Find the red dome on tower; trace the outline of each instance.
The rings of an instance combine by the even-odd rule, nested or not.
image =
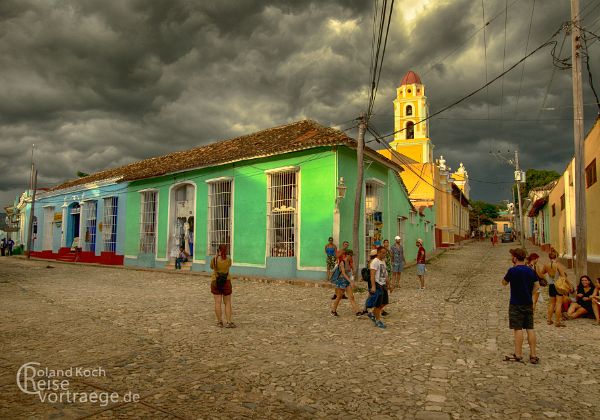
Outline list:
[[[401,81],[400,86],[404,85],[413,84],[422,84],[420,77],[414,72],[410,69],[404,76]]]

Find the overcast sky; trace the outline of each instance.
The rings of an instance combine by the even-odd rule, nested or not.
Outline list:
[[[366,0],[272,1],[229,0],[53,1],[1,0],[0,11],[0,203],[7,206],[28,184],[31,144],[35,143],[40,186],[50,186],[74,177],[78,170],[89,173],[176,150],[181,150],[306,118],[343,129],[352,126],[350,121],[367,108],[374,3]],[[396,87],[408,69],[421,75],[433,113],[483,85],[490,80],[548,39],[570,16],[569,0],[538,0],[532,13],[533,0],[483,0],[454,0],[396,0],[372,125],[381,133],[393,132],[393,101]],[[571,70],[554,69],[548,46],[485,90],[429,122],[436,157],[442,154],[454,169],[463,161],[473,179],[499,182],[512,180],[512,169],[490,154],[490,150],[506,153],[519,149],[523,168],[563,170],[573,153]],[[472,182],[472,198],[496,202],[509,197],[509,185]],[[583,25],[596,34],[600,33],[600,1],[581,0]],[[584,72],[585,131],[596,119],[597,107]],[[600,91],[600,42],[589,41],[593,77]],[[571,47],[567,37],[560,57],[570,57]],[[564,37],[564,32],[555,37],[557,57]],[[489,24],[483,31],[483,12]]]

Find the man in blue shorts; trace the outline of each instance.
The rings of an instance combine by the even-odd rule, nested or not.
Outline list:
[[[387,281],[388,273],[385,261],[385,257],[387,252],[386,247],[380,246],[377,249],[377,257],[372,260],[370,264],[370,284],[369,293],[370,295],[365,306],[368,308],[374,308],[373,313],[369,313],[368,316],[374,321],[376,326],[380,328],[386,328],[385,324],[381,321],[381,315],[384,308],[389,302],[389,298],[387,288]]]
[[[527,254],[523,248],[510,249],[512,257],[513,267],[509,269],[502,281],[503,286],[510,285],[509,326],[514,332],[514,353],[510,356],[505,356],[506,361],[523,362],[522,347],[524,338],[523,335],[523,329],[527,330],[527,337],[530,350],[530,363],[535,364],[539,363],[539,359],[536,354],[536,336],[534,331],[533,310],[533,301],[532,296],[539,288],[537,276],[533,270],[526,265],[525,261]]]

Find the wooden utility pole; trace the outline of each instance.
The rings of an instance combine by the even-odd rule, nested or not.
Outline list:
[[[579,0],[571,0],[571,12],[572,66],[572,71],[574,122],[574,147],[575,157],[574,161],[575,215],[576,248],[574,253],[576,258],[575,265],[575,273],[577,278],[587,273],[587,236],[585,182],[584,178],[585,172],[584,129],[581,65],[581,40]]]
[[[32,186],[32,198],[29,221],[27,243],[27,258],[29,259],[32,248],[32,244],[34,217],[34,211],[36,194],[37,182],[37,170],[33,169]]]
[[[366,121],[365,114],[361,113],[358,129],[357,148],[357,178],[355,194],[355,198],[353,218],[353,245],[355,255],[357,255],[357,264],[355,264],[355,278],[357,278],[358,268],[360,260],[360,250],[359,227],[362,193],[362,189],[364,173],[364,138],[367,124]],[[364,263],[368,265],[368,260]]]
[[[515,178],[517,191],[518,201],[519,225],[519,235],[521,246],[525,248],[524,233],[524,229],[522,207],[522,202],[521,198],[520,185],[523,181],[523,174],[520,169],[519,163],[518,150],[515,150]]]

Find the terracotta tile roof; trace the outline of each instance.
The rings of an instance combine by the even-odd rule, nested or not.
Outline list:
[[[192,149],[134,162],[124,166],[106,170],[66,182],[50,189],[52,191],[69,188],[88,183],[111,179],[116,179],[120,181],[129,181],[160,176],[175,172],[219,165],[240,161],[264,157],[325,146],[336,146],[341,145],[356,149],[356,141],[341,131],[333,128],[323,126],[311,120],[303,120],[289,124],[267,129],[251,134],[213,143]],[[402,171],[401,167],[370,148],[366,148],[365,155],[376,159],[398,171]]]

